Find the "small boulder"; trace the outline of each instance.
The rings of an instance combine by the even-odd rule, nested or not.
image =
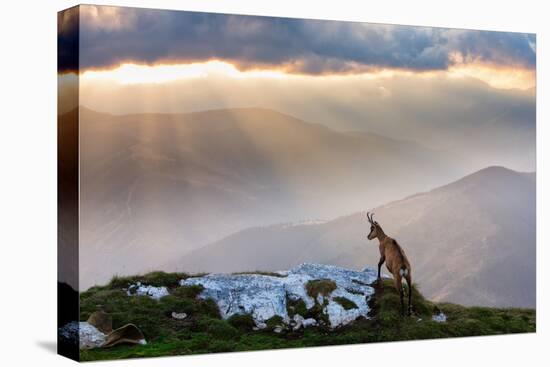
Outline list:
[[[169,295],[168,289],[164,286],[160,287],[157,287],[149,285],[145,285],[138,281],[137,283],[130,285],[127,290],[127,296],[147,296],[154,299],[158,300],[163,297]]]
[[[78,343],[80,349],[90,349],[99,347],[105,342],[105,334],[100,331],[95,327],[87,322],[81,322],[73,321],[60,328],[59,333],[61,338],[71,342]]]
[[[302,325],[305,328],[310,327],[317,326],[317,320],[316,320],[313,318],[308,318],[303,320]]]
[[[255,321],[255,325],[257,325],[252,329],[261,330],[266,329],[268,325],[264,322],[259,321]]]
[[[172,312],[171,315],[172,318],[178,320],[182,320],[186,318],[187,316],[187,314],[185,313],[180,313]]]
[[[303,325],[304,318],[301,315],[297,314],[293,317],[294,324],[293,329],[295,331],[296,331],[300,329]]]
[[[442,312],[438,312],[440,313],[432,316],[432,320],[436,322],[443,323],[447,321],[447,316]]]

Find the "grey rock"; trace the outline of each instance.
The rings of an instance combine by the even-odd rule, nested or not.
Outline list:
[[[148,285],[144,285],[139,281],[134,284],[130,285],[127,290],[127,294],[130,296],[147,296],[157,300],[165,296],[170,295],[166,287],[157,287]]]
[[[307,294],[305,286],[310,280],[321,279],[329,279],[334,281],[337,286],[336,290],[322,299],[324,305],[328,301],[323,311],[327,314],[332,328],[347,324],[361,316],[368,318],[369,307],[368,302],[374,291],[370,284],[376,280],[376,271],[370,267],[362,271],[356,271],[330,265],[312,264],[305,263],[287,271],[280,272],[283,277],[255,274],[210,274],[205,276],[189,278],[180,281],[181,286],[201,285],[204,289],[199,296],[204,299],[213,299],[218,306],[222,317],[226,319],[235,314],[251,314],[256,323],[264,322],[274,316],[280,316],[287,325],[291,322],[290,318],[287,312],[287,298],[295,300],[302,299],[308,309],[312,308],[316,301]],[[358,308],[346,310],[340,305],[333,301],[333,297],[345,297],[355,302]]]
[[[86,322],[79,322],[73,321],[60,328],[59,333],[61,337],[74,342],[78,341],[80,349],[88,349],[97,348],[103,345],[106,335],[93,326]]]
[[[259,321],[257,321],[255,319],[256,326],[255,326],[258,330],[262,330],[266,328],[267,328],[267,324],[263,322]]]
[[[316,320],[312,318],[308,318],[304,320],[303,319],[302,326],[305,328],[310,327],[317,326],[317,320]]]
[[[439,312],[441,313],[432,316],[432,320],[436,322],[443,323],[447,321],[447,317],[443,312]]]
[[[172,312],[171,315],[171,317],[177,320],[182,320],[186,318],[187,316],[187,314],[185,313],[180,313]]]
[[[293,324],[294,322],[293,329],[294,331],[298,330],[303,326],[304,318],[300,315],[296,314],[293,318]]]

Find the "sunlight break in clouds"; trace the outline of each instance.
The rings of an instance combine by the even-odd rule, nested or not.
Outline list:
[[[438,71],[432,71],[416,72],[408,70],[390,69],[382,69],[370,72],[355,74],[340,74],[336,73],[325,75],[312,75],[288,73],[283,70],[267,69],[246,70],[242,71],[229,62],[218,60],[184,64],[169,64],[145,65],[130,63],[125,63],[115,68],[103,70],[85,70],[82,75],[82,80],[86,82],[103,81],[115,82],[122,85],[143,84],[158,84],[187,79],[204,78],[275,78],[279,79],[292,78],[312,79],[329,78],[381,79],[385,78],[416,75],[420,77],[429,78],[440,77],[445,74],[452,78],[473,78],[481,80],[493,88],[504,89],[528,89],[535,86],[535,71],[521,68],[490,66],[482,63],[472,64],[458,64],[449,68],[448,72]]]
[[[184,79],[202,78],[211,77],[220,77],[243,78],[247,77],[266,78],[281,78],[289,76],[279,71],[271,70],[262,70],[241,72],[236,67],[229,63],[215,60],[201,63],[181,64],[163,64],[151,66],[127,63],[121,65],[114,69],[97,71],[91,70],[85,71],[82,76],[84,81],[102,80],[115,82],[123,85],[136,84],[146,84],[148,83],[157,84]]]
[[[536,78],[535,71],[523,68],[505,67],[500,67],[485,65],[480,63],[480,64],[459,65],[451,67],[448,72],[449,76],[455,78],[462,78],[466,77],[478,79],[486,83],[493,88],[502,89],[529,89],[535,87],[536,83]]]

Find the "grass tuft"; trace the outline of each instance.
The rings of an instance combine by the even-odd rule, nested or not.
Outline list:
[[[317,280],[311,280],[306,284],[306,288],[307,294],[311,297],[315,299],[320,294],[324,296],[327,296],[334,291],[337,287],[335,282],[329,279],[321,279]]]
[[[120,276],[116,275],[112,277],[106,287],[112,289],[119,289],[126,288],[130,285],[138,282],[157,287],[166,286],[164,287],[171,288],[179,286],[179,281],[187,278],[190,276],[185,273],[168,273],[160,271],[154,271],[144,275],[130,276]]]
[[[345,310],[355,309],[358,308],[357,304],[351,300],[345,297],[334,297],[333,300],[337,303],[341,305]]]
[[[284,325],[283,318],[280,316],[276,315],[270,318],[271,319],[266,320],[266,324],[267,324],[269,330],[273,330],[276,326],[279,326]]]
[[[226,321],[234,327],[242,331],[248,331],[252,330],[253,327],[255,327],[255,323],[251,315],[249,314],[234,314]]]

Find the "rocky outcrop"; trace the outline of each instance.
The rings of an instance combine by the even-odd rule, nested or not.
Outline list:
[[[200,285],[203,289],[199,296],[203,299],[211,299],[215,301],[223,318],[227,319],[234,315],[243,314],[251,315],[256,325],[255,331],[271,327],[273,332],[279,333],[323,325],[334,328],[347,324],[361,317],[369,318],[369,301],[374,292],[370,284],[376,280],[376,271],[370,267],[362,271],[356,271],[330,265],[310,264],[302,264],[292,269],[271,274],[212,274],[184,279],[179,282],[180,286]],[[128,344],[146,344],[145,338],[139,328],[131,324],[112,330],[112,316],[102,311],[93,312],[86,322],[70,322],[58,330],[63,339],[79,344],[80,349],[104,348],[123,343]],[[125,289],[128,296],[145,296],[158,300],[170,294],[166,287],[158,287],[136,282]],[[187,319],[187,314],[173,311],[169,316],[175,320]]]
[[[316,305],[321,308],[321,312],[328,318],[329,326],[333,328],[347,324],[360,317],[368,318],[369,309],[368,302],[375,290],[369,285],[376,280],[376,273],[374,269],[368,268],[363,271],[355,271],[331,265],[309,264],[302,264],[290,270],[279,272],[273,275],[255,274],[211,274],[204,276],[185,279],[180,282],[181,286],[201,285],[204,289],[200,295],[201,298],[214,300],[218,305],[222,318],[226,319],[236,314],[251,314],[258,328],[264,327],[266,321],[276,316],[282,318],[284,324],[312,326],[322,322],[322,320],[305,319],[297,321],[290,317],[287,308],[288,302],[303,301],[307,310],[312,309]],[[336,288],[326,295],[310,296],[305,288],[309,281],[327,279],[332,281],[336,284]],[[344,307],[338,300],[345,299],[355,307]]]

